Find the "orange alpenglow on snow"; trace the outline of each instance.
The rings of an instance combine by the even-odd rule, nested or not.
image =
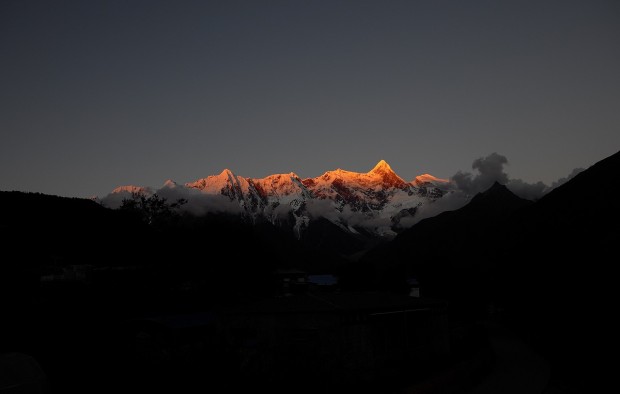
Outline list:
[[[380,172],[393,171],[389,164],[385,161],[386,160],[381,159],[370,172]]]
[[[321,176],[314,178],[307,178],[302,181],[305,186],[313,189],[319,195],[323,195],[321,189],[326,188],[331,189],[334,183],[349,187],[379,190],[392,187],[404,187],[407,183],[394,172],[386,161],[381,160],[373,169],[366,173],[361,173],[338,169],[332,171],[328,171]]]
[[[442,179],[426,173],[415,177],[410,183],[404,180],[394,172],[390,165],[384,160],[380,160],[371,170],[365,173],[361,173],[339,169],[328,171],[318,177],[302,179],[295,173],[269,175],[263,178],[248,178],[236,175],[228,169],[224,169],[220,174],[209,176],[193,182],[184,183],[186,188],[198,189],[207,194],[219,194],[224,190],[230,189],[231,193],[240,195],[248,192],[252,189],[256,189],[260,195],[284,196],[298,193],[307,194],[306,188],[310,189],[315,195],[323,197],[334,192],[334,185],[337,189],[348,188],[353,188],[378,190],[392,188],[402,189],[411,186],[417,187],[446,185],[451,182],[447,179]],[[152,194],[153,190],[149,188],[129,185],[119,187],[113,190],[112,194],[121,193],[136,193],[148,195]],[[175,182],[168,180],[163,187],[168,189],[179,187]]]
[[[400,219],[413,217],[420,206],[430,203],[442,197],[448,191],[442,186],[448,186],[451,181],[426,174],[421,175],[408,182],[399,177],[385,160],[380,160],[369,172],[356,172],[339,169],[328,171],[317,177],[303,179],[293,172],[269,175],[263,178],[252,178],[236,175],[227,168],[218,174],[179,185],[169,180],[159,191],[167,198],[173,200],[178,196],[192,201],[187,205],[200,214],[207,212],[226,212],[247,215],[252,218],[263,218],[274,224],[289,223],[297,236],[316,218],[323,217],[346,231],[356,232],[358,227],[379,235],[396,235],[394,228],[401,225]],[[108,207],[119,207],[122,199],[114,193],[129,193],[133,192],[152,193],[154,189],[129,186],[123,186],[101,200]],[[204,195],[219,197],[205,199]]]
[[[114,194],[126,192],[127,193],[138,194],[142,194],[146,195],[151,194],[151,190],[149,188],[145,187],[129,185],[124,185],[126,186],[120,186],[114,189],[112,192]]]
[[[446,184],[450,182],[448,179],[444,179],[435,177],[433,175],[427,174],[421,174],[423,175],[416,176],[413,182],[411,183],[420,184],[425,183]]]

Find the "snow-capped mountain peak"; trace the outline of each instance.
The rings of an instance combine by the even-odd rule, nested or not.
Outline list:
[[[211,175],[201,179],[191,182],[185,184],[186,187],[199,189],[206,193],[213,194],[217,194],[221,192],[225,189],[229,189],[235,187],[239,183],[237,177],[228,169],[224,169],[217,175]]]
[[[375,173],[380,173],[393,172],[392,168],[390,166],[386,161],[382,159],[375,166],[370,172]]]
[[[169,180],[166,180],[163,186],[163,188],[174,188],[178,187],[178,184],[172,180],[171,179],[167,179]]]
[[[415,177],[415,179],[411,182],[417,186],[422,186],[426,184],[434,185],[435,186],[439,186],[446,185],[450,183],[450,180],[446,179],[438,178],[430,174],[426,173]]]
[[[123,185],[125,186],[120,186],[114,189],[111,193],[114,194],[123,194],[121,193],[130,194],[139,194],[147,196],[149,196],[152,194],[152,190],[150,188],[146,187],[130,185]]]
[[[384,187],[397,187],[401,188],[405,186],[406,182],[395,173],[390,166],[385,160],[380,160],[377,164],[368,174],[371,175],[378,176],[383,184]]]
[[[346,231],[391,235],[403,228],[402,218],[411,218],[420,206],[432,202],[444,194],[442,187],[449,181],[426,174],[417,177],[411,182],[407,182],[397,175],[385,160],[380,160],[369,172],[361,173],[338,169],[325,172],[322,176],[302,179],[294,172],[269,175],[263,178],[247,178],[236,175],[228,169],[214,175],[181,185],[168,180],[158,192],[165,198],[174,201],[176,196],[191,200],[187,207],[214,203],[213,209],[230,209],[252,220],[267,220],[275,224],[290,226],[299,237],[312,220],[325,218]],[[136,192],[151,194],[150,189],[130,186],[115,189],[114,193],[123,192],[127,194]],[[209,211],[209,207],[202,207],[200,212]]]

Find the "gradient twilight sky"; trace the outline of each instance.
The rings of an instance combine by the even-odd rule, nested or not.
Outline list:
[[[576,167],[586,167],[620,150],[620,4],[617,0],[499,1],[384,0],[268,1],[108,1],[98,0],[62,1],[2,0],[0,4],[0,190],[19,190],[78,197],[103,196],[117,186],[129,184],[160,187],[168,177],[181,183],[219,173],[225,167],[242,176],[257,177],[293,171],[302,177],[317,176],[336,167],[365,173],[383,158],[406,180],[427,172],[446,179],[459,170],[471,171],[472,160],[497,152],[509,158],[508,174],[526,181],[550,183],[569,174]]]

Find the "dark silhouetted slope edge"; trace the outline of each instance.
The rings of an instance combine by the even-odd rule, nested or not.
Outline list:
[[[491,237],[495,237],[497,231],[514,212],[532,204],[530,201],[519,198],[504,186],[496,182],[491,188],[474,196],[469,204],[458,210],[445,212],[435,217],[422,220],[419,224],[397,236],[390,246],[398,253],[406,253],[416,258],[438,256],[449,258],[462,258],[469,249],[484,253],[488,246],[483,244]],[[410,248],[411,243],[418,246],[414,248]]]
[[[159,228],[146,225],[136,216],[127,211],[106,209],[92,201],[18,192],[0,192],[0,236],[3,252],[0,262],[0,309],[2,313],[2,328],[0,338],[0,353],[18,351],[34,356],[49,377],[51,386],[63,392],[83,392],[85,386],[90,388],[86,391],[109,392],[123,380],[113,372],[121,360],[116,350],[124,347],[118,336],[127,322],[147,316],[204,312],[218,305],[237,302],[245,297],[259,297],[271,291],[271,272],[279,265],[305,257],[298,249],[297,240],[268,223],[247,224],[236,217],[221,215],[182,218]],[[88,277],[80,279],[63,274],[73,271],[75,265],[87,271]],[[55,273],[53,281],[41,279]],[[93,381],[99,382],[92,391]]]
[[[620,239],[620,208],[619,204],[620,188],[618,177],[620,170],[620,153],[616,153],[585,170],[570,181],[549,193],[510,224],[512,230],[501,251],[500,258],[511,262],[514,273],[519,275],[507,275],[521,281],[533,282],[535,291],[545,294],[545,298],[558,305],[580,303],[595,294],[604,299],[608,287],[604,285],[610,277],[616,259],[618,243]]]
[[[123,212],[106,209],[91,200],[53,196],[36,193],[10,192],[0,192],[0,233],[11,261],[18,261],[24,265],[30,263],[36,265],[54,260],[68,264],[82,264],[103,263],[110,264],[119,257],[110,252],[125,249],[129,254],[133,249],[130,240],[132,232],[141,230],[140,223]]]
[[[203,216],[181,215],[158,227],[148,226],[132,211],[108,209],[90,200],[46,195],[38,193],[0,192],[0,234],[4,251],[1,267],[7,292],[26,287],[23,280],[13,280],[28,275],[29,287],[37,287],[41,275],[59,272],[70,265],[119,266],[138,266],[150,271],[142,279],[151,281],[152,291],[159,292],[160,287],[190,281],[217,299],[233,299],[236,295],[271,291],[270,273],[277,268],[302,268],[312,272],[332,269],[341,263],[342,257],[363,243],[363,238],[354,235],[327,221],[318,221],[310,225],[308,236],[302,243],[289,232],[266,221],[249,222],[233,214],[208,214]]]
[[[424,220],[398,236],[391,242],[370,252],[352,276],[358,281],[371,280],[376,285],[407,288],[402,285],[404,278],[413,275],[420,279],[422,295],[439,297],[449,300],[454,317],[474,318],[484,316],[489,307],[505,309],[504,317],[534,343],[552,361],[552,388],[564,387],[575,392],[599,386],[606,378],[604,355],[616,335],[612,317],[616,306],[614,293],[620,228],[619,185],[620,153],[616,153],[592,166],[535,203],[520,200],[498,184],[477,196],[465,207]]]
[[[620,187],[618,175],[620,171],[620,152],[593,165],[570,181],[551,192],[530,208],[511,225],[513,229],[497,260],[506,266],[501,283],[505,291],[503,298],[509,310],[514,311],[516,321],[537,340],[554,362],[556,373],[555,378],[587,392],[603,383],[609,372],[604,356],[617,335],[614,312],[617,308],[616,297],[616,270],[620,240]]]
[[[454,211],[444,212],[434,217],[426,219],[398,235],[394,240],[371,251],[363,258],[364,264],[373,266],[372,280],[385,282],[378,285],[388,287],[403,286],[403,278],[414,276],[421,281],[426,296],[454,298],[460,300],[466,300],[475,293],[489,291],[488,276],[493,274],[493,268],[487,263],[504,234],[503,227],[508,219],[533,203],[517,197],[503,185],[495,183],[490,189],[475,196],[467,206]]]

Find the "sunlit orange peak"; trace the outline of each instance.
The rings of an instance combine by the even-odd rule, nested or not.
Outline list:
[[[434,183],[432,182],[439,183],[449,183],[449,180],[447,179],[438,178],[432,175],[427,173],[428,174],[424,174],[417,176],[416,175],[415,181],[419,183],[429,182]]]
[[[391,167],[390,166],[386,161],[382,159],[377,164],[370,172],[379,172],[392,171]]]
[[[148,190],[144,187],[129,185],[123,185],[125,186],[120,186],[116,188],[111,192],[114,193],[120,193],[124,192],[135,193],[144,193]]]

